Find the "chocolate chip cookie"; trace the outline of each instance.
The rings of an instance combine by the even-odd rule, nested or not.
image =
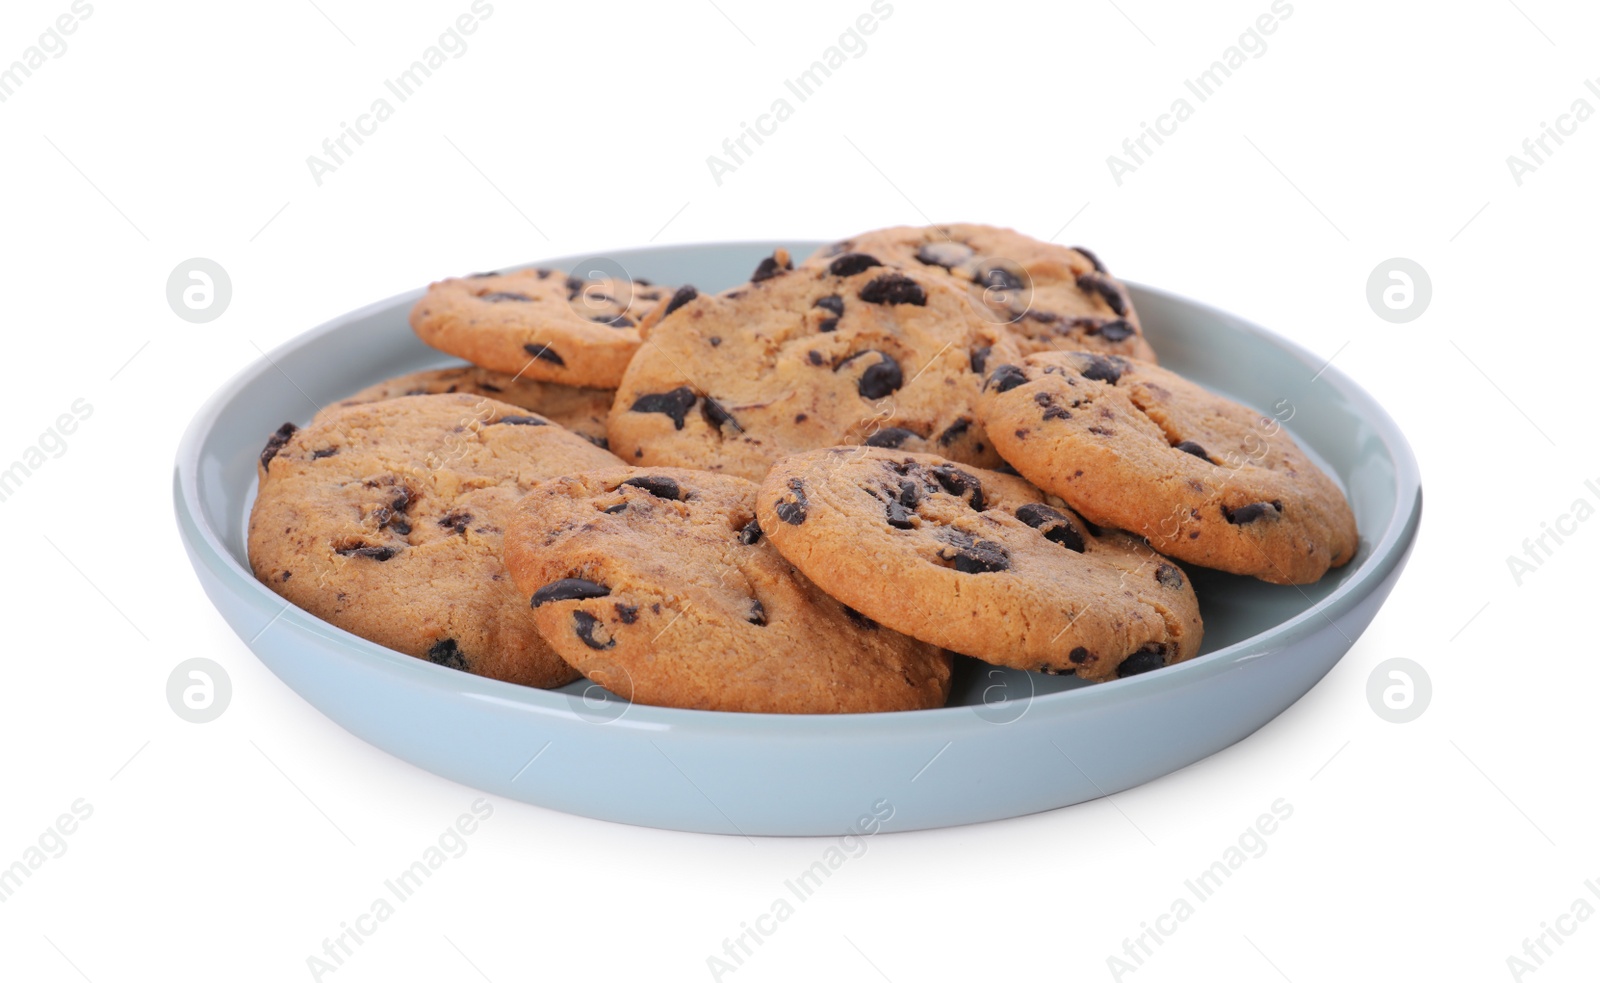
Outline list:
[[[821,267],[847,253],[866,253],[895,266],[941,272],[956,280],[991,319],[1006,324],[1025,354],[1051,350],[1094,350],[1155,361],[1155,354],[1146,341],[1126,288],[1109,274],[1099,258],[1086,248],[1058,246],[1006,228],[974,224],[951,224],[922,227],[895,227],[864,233],[823,248],[804,262],[804,267]]]
[[[560,655],[593,681],[635,702],[696,709],[786,713],[867,712],[941,707],[948,695],[952,659],[939,649],[883,628],[832,599],[778,555],[754,519],[756,485],[736,477],[692,470],[622,468],[567,476],[543,483],[519,506],[507,529],[505,560],[544,637]]]
[[[575,387],[537,381],[470,365],[422,371],[390,379],[361,390],[334,405],[342,407],[413,395],[464,393],[484,396],[537,413],[578,434],[600,447],[606,447],[606,419],[615,396],[614,390]]]
[[[435,282],[410,313],[411,327],[426,344],[485,368],[531,379],[592,388],[615,388],[640,342],[639,324],[650,312],[670,299],[672,291],[644,281],[604,277],[587,280],[551,269],[528,269],[506,274],[492,273]]]
[[[994,664],[1101,681],[1145,672],[1194,657],[1200,647],[1202,626],[1194,589],[1180,568],[1130,536],[1112,531],[1094,533],[1071,511],[1019,478],[960,466],[939,457],[868,448],[829,448],[792,456],[774,466],[761,484],[755,513],[762,529],[782,555],[830,594],[883,625]]]
[[[787,454],[823,446],[854,444],[932,451],[965,462],[996,467],[1000,462],[972,411],[987,366],[1019,355],[1003,327],[980,317],[960,289],[941,273],[893,268],[866,254],[843,254],[824,266],[796,270],[782,250],[762,262],[749,283],[714,297],[681,290],[664,309],[621,383],[608,425],[612,450],[631,464],[701,468],[758,480],[772,463]]]
[[[1115,526],[1144,537],[1156,550],[1195,564],[1282,584],[1307,584],[1351,559],[1359,545],[1354,515],[1340,488],[1307,457],[1276,418],[1219,396],[1171,372],[1146,363],[1095,353],[1051,353],[1031,355],[1020,364],[993,366],[980,412],[1003,456],[1028,480],[1059,496],[1093,522]]]
[[[273,435],[260,457],[258,493],[249,523],[248,553],[256,577],[288,601],[334,625],[395,650],[445,666],[515,683],[543,687],[562,685],[577,675],[540,637],[525,595],[515,587],[501,559],[503,531],[516,502],[542,478],[620,464],[614,457],[575,434],[517,406],[467,394],[415,395],[325,411],[303,430],[287,423]]]

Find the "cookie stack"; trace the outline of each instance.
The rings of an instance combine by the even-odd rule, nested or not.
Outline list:
[[[285,423],[262,451],[248,547],[256,577],[291,602],[352,633],[440,665],[531,686],[556,687],[583,676],[635,702],[699,709],[803,714],[938,708],[948,699],[953,656],[1099,682],[1155,670],[1198,654],[1203,624],[1185,563],[1290,585],[1308,583],[1354,556],[1355,518],[1341,491],[1273,420],[1158,367],[1127,292],[1094,254],[980,224],[877,230],[824,248],[797,266],[783,249],[762,261],[747,283],[715,295],[619,277],[580,278],[546,268],[436,282],[412,312],[412,327],[428,344],[473,363],[389,380],[326,408],[304,429]]]

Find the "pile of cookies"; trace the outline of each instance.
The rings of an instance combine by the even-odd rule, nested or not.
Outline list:
[[[582,278],[543,268],[435,282],[410,315],[413,329],[427,344],[472,363],[389,380],[325,408],[304,428],[285,423],[262,450],[247,546],[256,577],[292,603],[347,631],[439,665],[534,687],[557,687],[583,676],[634,702],[699,709],[800,714],[937,708],[947,701],[956,653],[996,665],[1102,681],[1152,671],[1198,654],[1203,624],[1185,563],[1288,585],[1310,583],[1354,556],[1358,532],[1345,496],[1274,421],[1159,367],[1127,292],[1093,253],[978,224],[882,229],[828,246],[798,264],[782,249],[762,261],[745,284],[712,296],[624,277]]]

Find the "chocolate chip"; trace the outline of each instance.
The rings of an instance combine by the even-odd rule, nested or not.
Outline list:
[[[1115,385],[1121,377],[1123,367],[1120,361],[1098,355],[1087,355],[1087,364],[1080,368],[1079,372],[1084,378],[1101,381]]]
[[[972,350],[969,357],[970,370],[981,375],[985,370],[988,358],[992,350],[992,346],[982,346]]]
[[[765,626],[767,623],[767,616],[764,607],[759,599],[752,599],[751,606],[751,610],[747,618],[749,623],[759,626]]]
[[[790,478],[788,484],[792,497],[792,501],[779,501],[775,506],[775,512],[782,521],[791,525],[800,525],[806,521],[808,501],[805,494],[802,480],[798,478]]]
[[[571,275],[568,275],[565,279],[565,285],[569,294],[569,300],[574,298],[583,291],[587,281]]]
[[[846,277],[858,274],[870,268],[879,267],[883,265],[877,258],[865,253],[848,253],[834,260],[829,266],[829,272],[835,276]]]
[[[532,595],[531,606],[537,608],[547,603],[572,600],[583,600],[608,596],[610,592],[608,587],[585,579],[575,578],[564,578],[541,587]]]
[[[634,412],[645,412],[662,413],[672,419],[677,430],[682,430],[687,412],[694,404],[697,397],[691,388],[683,386],[666,393],[646,394],[637,398],[630,409]]]
[[[1203,447],[1194,441],[1186,440],[1173,445],[1176,449],[1210,462],[1209,455]]]
[[[708,395],[701,404],[701,414],[710,427],[715,430],[720,430],[724,424],[731,424],[734,430],[742,432],[742,429],[732,414],[725,409],[718,401]]]
[[[488,271],[470,274],[467,278],[485,278],[499,276],[503,274],[499,271]],[[547,276],[548,271],[538,271]]]
[[[261,467],[266,468],[270,462],[280,451],[298,429],[296,425],[289,423],[285,423],[271,436],[260,456]]]
[[[975,539],[957,530],[950,530],[945,534],[952,547],[948,549],[941,549],[937,556],[959,572],[971,574],[998,572],[1010,569],[1009,554],[1001,544],[989,540]]]
[[[604,514],[619,514],[627,510],[628,506],[628,502],[623,502],[603,509]]]
[[[435,664],[462,671],[468,671],[467,660],[459,648],[455,639],[449,638],[437,642],[431,646],[427,653],[427,658]]]
[[[839,321],[839,317],[830,317],[822,319],[818,324],[818,331],[825,333],[830,333],[836,330]]]
[[[1083,664],[1091,660],[1092,656],[1085,647],[1080,646],[1072,649],[1068,655],[1069,660],[1075,664]]]
[[[601,314],[593,315],[589,319],[594,322],[606,324],[613,327],[620,328],[634,327],[636,323],[633,319],[623,314],[619,313],[611,315]]]
[[[847,605],[840,604],[841,607],[846,616],[862,630],[875,631],[880,627],[876,622],[860,613]]]
[[[820,298],[814,302],[813,306],[819,308],[826,310],[837,316],[841,316],[844,312],[844,303],[842,297],[836,294]]]
[[[1108,271],[1096,254],[1085,247],[1079,246],[1075,246],[1071,247],[1090,261],[1095,271],[1103,274]]]
[[[878,354],[879,361],[869,366],[858,380],[858,392],[864,398],[872,400],[880,399],[899,389],[904,384],[904,377],[900,365],[890,355],[877,351],[860,353],[863,354]],[[861,356],[852,356],[847,362]]]
[[[533,298],[525,294],[517,292],[494,292],[482,295],[479,299],[490,303],[513,302],[531,302]]]
[[[1099,426],[1091,426],[1087,428],[1087,432],[1103,436],[1113,436],[1114,432],[1110,429]]]
[[[1251,503],[1232,509],[1224,505],[1222,511],[1226,519],[1230,524],[1241,525],[1251,523],[1265,517],[1277,518],[1282,509],[1281,503],[1275,501]]]
[[[658,498],[681,501],[684,497],[682,490],[678,483],[671,478],[657,475],[645,475],[626,479],[621,485],[637,487]]]
[[[1018,519],[1033,528],[1039,529],[1045,538],[1075,552],[1081,553],[1085,551],[1086,545],[1082,536],[1066,516],[1057,510],[1046,505],[1035,503],[1030,503],[1019,508],[1016,513]]]
[[[970,493],[969,506],[976,511],[983,511],[985,506],[981,482],[977,477],[952,465],[944,464],[931,468],[931,473],[940,486],[948,493],[958,498]]]
[[[780,250],[772,255],[763,259],[751,277],[751,282],[756,283],[775,277],[794,268],[786,251]]]
[[[1008,463],[1003,462],[998,466],[992,469],[998,473],[1021,477],[1020,473],[1012,466]],[[1019,436],[1026,432],[1022,431]]]
[[[911,529],[915,526],[910,520],[911,513],[897,500],[890,500],[886,505],[886,520],[891,527],[902,529]]]
[[[1151,643],[1144,646],[1123,660],[1117,668],[1117,677],[1122,678],[1140,674],[1161,668],[1166,664],[1165,655],[1165,646],[1158,643]]]
[[[313,460],[318,460],[330,457],[339,453],[339,449],[335,447],[314,450],[311,456]]]
[[[762,537],[763,533],[757,521],[753,518],[739,531],[739,537],[742,544],[749,546],[758,543]]]
[[[925,306],[927,301],[926,293],[921,285],[911,278],[899,273],[889,273],[877,277],[868,283],[859,293],[860,299],[871,303],[895,305],[910,304],[917,306]]]
[[[1118,286],[1100,273],[1085,273],[1076,279],[1076,283],[1080,290],[1099,294],[1119,317],[1125,317],[1128,313],[1127,303]]]
[[[625,624],[632,624],[636,622],[638,617],[638,607],[633,605],[627,605],[619,602],[613,605],[621,622]]]
[[[1022,290],[1025,286],[1023,281],[1011,271],[1001,266],[993,266],[980,272],[977,279],[978,283],[988,288],[998,290]]]
[[[693,285],[686,285],[679,288],[673,295],[663,312],[663,317],[671,314],[675,311],[696,298],[699,292]]]
[[[975,251],[963,244],[951,241],[922,244],[918,249],[916,255],[917,260],[926,265],[938,266],[947,269],[952,269],[970,259]]]
[[[1130,337],[1135,333],[1131,324],[1124,319],[1116,319],[1104,323],[1090,329],[1090,334],[1096,334],[1105,339],[1112,342],[1120,342]]]
[[[536,359],[547,361],[559,366],[565,366],[564,359],[547,345],[524,344],[524,351]]]
[[[341,556],[354,556],[372,559],[382,562],[389,560],[399,552],[398,548],[387,546],[375,546],[361,545],[338,548],[334,551]]]
[[[906,440],[919,437],[914,432],[904,428],[890,427],[879,430],[867,438],[865,442],[866,446],[881,448],[896,449],[902,446]]]
[[[970,419],[964,417],[957,420],[939,435],[938,440],[942,446],[947,446],[967,433],[972,423]]]
[[[922,498],[923,494],[922,489],[918,483],[910,481],[901,481],[896,501],[908,508],[915,508]]]
[[[574,630],[579,639],[587,646],[596,650],[604,650],[615,646],[615,639],[607,639],[603,643],[594,639],[594,632],[597,627],[602,627],[599,619],[585,611],[577,610],[573,612]]]
[[[536,416],[528,415],[511,415],[492,421],[491,425],[498,424],[521,426],[546,426],[548,421]]]
[[[1158,566],[1154,577],[1161,585],[1175,589],[1181,589],[1184,585],[1184,578],[1182,572],[1175,565],[1163,563]]]
[[[437,521],[439,525],[453,533],[464,535],[472,521],[472,514],[465,512],[451,512]]]
[[[808,360],[811,365],[816,366],[823,366],[827,361],[821,353],[815,350],[808,351]]]
[[[1059,406],[1053,406],[1045,410],[1042,416],[1042,421],[1049,421],[1070,419],[1071,415],[1069,411]],[[1098,429],[1096,428],[1089,428],[1092,430]]]
[[[991,388],[995,391],[1002,393],[1007,392],[1027,382],[1027,378],[1022,369],[1018,366],[1006,364],[997,367],[989,377],[985,385],[986,390]]]

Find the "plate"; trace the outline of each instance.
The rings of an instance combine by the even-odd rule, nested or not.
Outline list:
[[[380,647],[294,608],[253,578],[244,539],[260,449],[281,422],[306,423],[317,407],[395,375],[452,362],[416,339],[406,319],[420,289],[343,316],[284,344],[225,384],[197,414],[179,448],[173,486],[181,538],[205,592],[234,631],[270,670],[320,711],[361,739],[428,771],[499,796],[599,819],[669,829],[739,835],[839,835],[851,829],[910,830],[997,820],[1066,806],[1134,787],[1200,760],[1250,735],[1309,691],[1353,645],[1391,591],[1415,542],[1422,507],[1419,470],[1403,435],[1376,402],[1335,368],[1279,337],[1234,316],[1151,288],[1128,284],[1144,327],[1164,365],[1274,417],[1340,482],[1351,500],[1362,535],[1356,558],[1313,585],[1292,588],[1191,568],[1205,623],[1205,645],[1199,658],[1147,674],[1093,686],[961,660],[950,705],[936,710],[852,715],[758,715],[630,705],[583,681],[547,692],[457,672]],[[720,290],[741,283],[778,245],[805,256],[817,243],[762,242],[676,246],[543,261],[562,269],[621,269],[657,282]]]

